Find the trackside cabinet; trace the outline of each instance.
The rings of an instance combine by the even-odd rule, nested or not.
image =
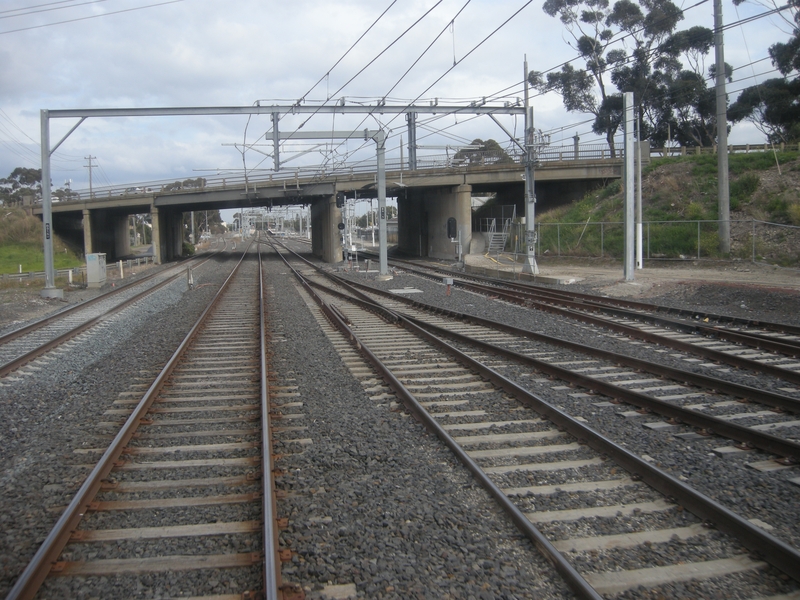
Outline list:
[[[86,255],[87,265],[87,287],[92,288],[100,288],[106,281],[106,253],[94,253]]]

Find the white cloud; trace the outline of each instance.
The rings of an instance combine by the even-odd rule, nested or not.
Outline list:
[[[108,0],[102,3],[0,20],[0,106],[7,118],[0,115],[0,177],[19,166],[39,166],[33,157],[39,152],[28,138],[8,124],[9,119],[35,141],[39,140],[39,110],[71,108],[251,105],[255,101],[289,104],[302,96],[321,78],[306,100],[324,101],[329,95],[346,96],[348,102],[369,101],[384,96],[442,29],[445,33],[404,80],[389,94],[392,99],[414,99],[485,37],[523,5],[525,0],[473,0],[450,29],[449,24],[466,0],[446,0],[339,93],[341,87],[427,10],[436,4],[436,0],[399,0],[329,76],[322,77],[391,2],[368,0],[269,2],[262,0],[193,0],[12,33],[1,32],[156,4],[155,0]],[[88,120],[75,131],[54,156],[53,179],[56,184],[70,177],[76,189],[89,185],[85,157],[94,155],[109,183],[118,184],[197,176],[199,168],[241,168],[241,154],[229,144],[242,142],[246,117],[160,118]],[[438,96],[444,102],[492,95],[507,88],[513,97],[521,97],[522,61],[526,54],[530,69],[546,70],[572,57],[559,21],[544,14],[539,4],[533,3],[426,93],[422,102]],[[588,119],[586,115],[565,112],[557,95],[535,97],[536,126],[545,129],[567,127],[553,138],[569,140],[577,130],[585,140],[594,137],[588,124],[570,126]],[[775,41],[776,27],[760,20],[746,29],[748,47],[736,41],[737,30],[726,31],[728,62],[741,65],[766,55],[766,48]],[[462,123],[446,131],[463,139],[494,138],[505,144],[505,135],[489,119],[448,118],[436,125]],[[317,117],[306,128],[328,130],[334,127],[375,126],[374,119],[361,126],[359,118]],[[688,14],[685,23],[712,26],[710,2]],[[268,116],[251,118],[247,140],[251,143],[271,126]],[[53,143],[66,133],[75,121],[53,122]],[[420,134],[422,144],[456,143],[453,139]],[[303,119],[288,116],[281,127],[298,126]],[[507,117],[505,126],[519,133],[522,125]],[[390,123],[397,134],[404,130],[402,117]],[[726,22],[737,18],[732,6],[726,6]],[[259,162],[263,156],[248,156],[248,167]],[[741,6],[739,12],[762,10]],[[318,154],[303,160],[320,161]],[[768,70],[763,62],[755,72]]]

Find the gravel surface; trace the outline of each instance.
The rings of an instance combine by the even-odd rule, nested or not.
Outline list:
[[[282,542],[293,550],[293,560],[283,568],[284,581],[298,582],[306,587],[307,598],[323,598],[328,585],[354,584],[359,598],[435,598],[439,599],[562,598],[572,596],[527,540],[521,537],[486,494],[443,446],[403,412],[391,411],[386,401],[373,401],[347,369],[308,311],[298,309],[297,293],[282,263],[267,262],[268,272],[279,277],[270,296],[273,333],[282,339],[274,347],[273,368],[278,383],[291,379],[298,386],[307,430],[292,437],[312,438],[313,444],[281,456],[277,465],[286,472],[277,483],[290,497],[278,507],[289,520],[289,527],[281,533]]]
[[[282,263],[267,260],[275,385],[297,385],[303,405],[305,431],[277,435],[282,473],[277,486],[288,494],[278,507],[290,525],[280,533],[283,544],[293,549],[292,561],[284,564],[283,580],[303,584],[308,598],[331,598],[338,586],[354,585],[358,598],[570,598],[570,592],[527,540],[522,538],[448,451],[408,416],[374,400],[352,376],[306,307]],[[134,311],[113,319],[87,344],[76,344],[24,369],[31,374],[0,381],[0,490],[2,534],[0,594],[5,595],[94,463],[81,449],[105,446],[108,440],[103,413],[121,393],[152,379],[213,295],[229,267],[215,262],[195,272],[195,290],[189,293],[184,280],[171,285]],[[533,389],[548,400],[587,419],[590,425],[748,518],[758,518],[775,527],[773,534],[800,548],[800,503],[796,502],[798,487],[788,482],[786,472],[761,473],[745,466],[751,456],[722,460],[710,452],[721,440],[677,443],[672,436],[643,429],[639,420],[619,418],[617,412],[552,389],[552,384]],[[705,282],[688,278],[635,286],[620,282],[618,273],[563,287],[619,295],[633,295],[666,304],[750,317],[762,307],[768,320],[800,323],[798,290]],[[360,274],[356,278],[387,289],[413,287],[424,291],[418,299],[587,343],[587,328],[459,290],[446,297],[442,285],[405,274],[383,283]],[[13,292],[12,301],[0,304],[0,331],[17,328],[26,321],[61,308],[62,302],[37,300],[36,293]],[[590,340],[645,359],[673,360],[643,345],[636,346],[595,333]],[[760,581],[765,594],[794,589],[774,573],[742,576],[742,589],[756,590]],[[629,593],[623,597],[696,597],[714,587],[686,584],[646,596]],[[692,556],[692,545],[673,542],[665,555]],[[613,559],[634,567],[644,557],[623,552]],[[685,512],[657,517],[681,524],[696,521]],[[626,498],[649,498],[649,492],[619,491]],[[738,591],[720,589],[718,597],[739,598]],[[313,443],[298,448],[291,437],[310,438]],[[144,585],[139,598],[159,597]],[[510,485],[531,484],[510,478]]]
[[[532,384],[533,391],[546,400],[574,415],[583,417],[591,427],[687,483],[746,518],[759,519],[774,528],[771,533],[800,549],[800,506],[797,502],[798,486],[789,480],[799,476],[797,468],[765,474],[747,466],[751,462],[768,459],[767,455],[756,452],[743,453],[723,459],[712,452],[715,447],[732,445],[728,441],[713,437],[695,441],[680,440],[665,432],[654,432],[642,427],[643,418],[624,419],[617,414],[629,408],[601,408],[594,405],[606,398],[574,396],[575,389],[558,390],[559,383],[545,380]],[[403,294],[416,300],[452,310],[481,316],[578,342],[604,347],[625,354],[682,368],[703,369],[700,365],[692,366],[647,344],[636,344],[539,311],[532,311],[454,288],[446,295],[444,285],[398,271],[392,280],[383,282],[363,273],[339,273],[344,276],[386,290],[418,289],[423,293]],[[769,320],[798,324],[797,290],[753,285],[733,287],[729,283],[714,284],[703,282],[687,282],[663,284],[669,288],[664,294],[647,293],[648,301],[686,308],[705,308],[713,312],[753,317],[752,310],[741,305],[756,307],[766,303],[770,308]],[[768,388],[787,387],[786,383],[752,376],[732,369],[726,372],[716,369],[714,375],[742,383]],[[578,285],[552,286],[588,292],[608,289],[608,281],[584,282]],[[794,584],[782,583],[783,577],[775,572],[770,573],[772,594],[784,584],[791,590]],[[743,588],[733,593],[725,589],[725,597],[746,598],[754,588]],[[562,506],[557,498],[539,500],[540,508],[551,502]],[[689,585],[681,588],[685,592],[699,588]],[[640,558],[627,558],[627,562],[635,563]]]
[[[162,364],[169,358],[229,272],[228,259],[215,259],[195,272],[195,291],[189,291],[185,280],[180,279],[96,328],[0,381],[0,502],[4,506],[0,516],[0,595],[4,596],[51,529],[60,514],[95,463],[96,455],[81,453],[85,448],[104,448],[109,443],[109,430],[99,423],[115,419],[103,415],[119,394],[153,378]],[[26,309],[16,313],[15,320],[30,318],[31,312]]]

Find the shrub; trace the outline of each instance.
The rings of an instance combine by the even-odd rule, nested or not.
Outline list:
[[[686,218],[690,220],[701,220],[706,218],[706,214],[705,209],[703,203],[696,201],[691,201],[686,210]]]
[[[195,253],[195,246],[188,242],[184,242],[182,248],[182,256],[193,256]]]
[[[609,184],[599,192],[598,197],[599,201],[605,199],[620,193],[622,188],[621,184],[622,183],[618,180]]]
[[[800,203],[795,202],[788,205],[786,212],[790,221],[792,225],[800,226]]]

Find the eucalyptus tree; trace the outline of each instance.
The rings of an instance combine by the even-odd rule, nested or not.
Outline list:
[[[790,36],[787,42],[776,42],[768,49],[773,65],[780,71],[781,77],[772,78],[743,90],[736,101],[729,108],[728,117],[734,123],[746,120],[751,122],[764,134],[768,141],[775,143],[800,141],[800,82],[797,77],[800,73],[800,0],[791,0],[788,4],[779,6],[769,2],[755,2],[773,10],[781,17],[783,26],[778,28]],[[745,0],[734,0],[734,4],[740,4]]]
[[[674,132],[682,139],[701,139],[715,113],[707,113],[706,103],[708,91],[703,73],[703,58],[711,48],[713,33],[708,28],[696,27],[682,31],[677,29],[684,13],[670,0],[618,0],[612,6],[608,0],[546,0],[543,9],[548,15],[559,18],[572,38],[570,45],[576,49],[585,66],[577,69],[568,63],[561,66],[560,70],[547,73],[531,72],[527,80],[540,92],[555,91],[561,95],[567,110],[593,114],[595,118],[592,128],[596,134],[605,136],[613,156],[615,152],[614,137],[622,124],[622,93],[632,92],[641,124],[640,136],[662,144]]]

